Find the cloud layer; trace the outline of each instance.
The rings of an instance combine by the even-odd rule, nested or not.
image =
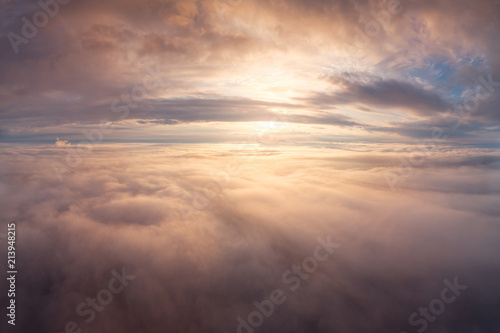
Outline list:
[[[51,166],[54,161],[62,162],[71,147],[43,148],[2,147],[1,189],[3,222],[16,221],[18,230],[19,279],[17,300],[19,332],[61,332],[68,321],[75,321],[84,332],[165,332],[237,332],[237,317],[247,318],[255,308],[254,301],[262,302],[277,288],[284,290],[286,300],[255,332],[290,332],[417,331],[407,322],[410,315],[439,296],[444,287],[443,280],[456,278],[468,287],[429,327],[429,331],[490,332],[498,328],[499,273],[499,161],[490,150],[470,152],[447,150],[429,159],[393,193],[388,188],[383,172],[396,170],[397,157],[394,153],[378,151],[319,150],[290,148],[249,150],[238,147],[203,146],[186,150],[176,147],[98,146],[60,183]],[[121,271],[122,267],[136,278],[88,324],[75,310],[78,305],[108,286],[113,270]],[[282,274],[314,253],[318,237],[329,237],[341,246],[292,292],[282,279]],[[195,198],[197,192],[208,199],[208,204]],[[186,212],[194,212],[187,221],[183,217]]]

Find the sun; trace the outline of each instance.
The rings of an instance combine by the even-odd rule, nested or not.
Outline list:
[[[280,126],[280,123],[278,122],[271,121],[268,121],[264,122],[259,122],[259,127],[261,127],[263,129],[267,129],[271,130],[276,129]]]

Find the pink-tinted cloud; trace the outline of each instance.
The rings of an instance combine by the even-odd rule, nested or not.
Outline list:
[[[20,265],[18,304],[20,318],[32,318],[18,322],[20,331],[61,331],[67,321],[77,321],[85,331],[101,332],[116,331],[128,332],[145,331],[237,332],[237,317],[246,318],[254,309],[253,301],[264,301],[275,288],[284,289],[287,299],[258,330],[262,332],[285,330],[290,332],[327,331],[349,332],[369,329],[375,332],[414,330],[407,317],[441,293],[443,280],[456,277],[469,288],[437,321],[429,324],[436,330],[459,326],[465,329],[487,331],[499,324],[494,305],[500,294],[496,285],[498,253],[498,161],[489,159],[487,150],[476,156],[462,156],[460,152],[444,152],[432,159],[394,193],[389,190],[383,175],[398,158],[392,153],[371,153],[316,150],[263,151],[251,160],[247,151],[227,150],[209,146],[183,151],[176,148],[120,146],[101,146],[60,183],[49,164],[64,157],[61,149],[2,149],[1,189],[3,221],[17,221]],[[137,278],[87,325],[75,310],[78,305],[107,286],[112,269],[121,270],[122,266]],[[282,279],[282,274],[311,254],[317,245],[316,238],[329,236],[342,246],[293,292]],[[204,209],[193,208],[193,191],[210,195],[206,185],[227,169],[229,165],[239,165],[239,170]],[[189,221],[183,219],[182,210],[197,210]],[[31,167],[34,158],[38,168]]]

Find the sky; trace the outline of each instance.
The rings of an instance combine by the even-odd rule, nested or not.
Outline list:
[[[94,129],[103,121],[117,130],[105,138],[107,142],[194,143],[212,142],[227,143],[241,142],[258,123],[278,121],[287,140],[296,144],[323,145],[336,141],[411,143],[417,138],[428,138],[431,127],[446,128],[449,142],[498,146],[498,117],[500,70],[498,33],[500,5],[494,1],[260,1],[238,0],[196,1],[75,1],[46,7],[53,15],[35,15],[43,9],[36,1],[2,1],[0,45],[1,142],[34,142],[53,143],[58,138],[76,143],[85,139],[81,131]],[[461,126],[455,129],[453,120],[467,102],[473,105],[461,118]]]
[[[1,332],[87,333],[134,332],[232,333],[305,332],[486,333],[500,330],[500,195],[500,0],[425,0],[85,0],[0,1],[0,255],[0,270],[7,272],[8,225],[16,224],[16,321],[2,313]],[[14,296],[9,296],[10,281],[2,277],[0,302],[5,309]]]

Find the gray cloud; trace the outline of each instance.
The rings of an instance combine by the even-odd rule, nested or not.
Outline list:
[[[401,110],[407,110],[417,115],[424,116],[429,116],[446,111],[450,108],[451,104],[445,101],[440,95],[405,82],[401,82],[393,79],[385,80],[381,78],[375,78],[368,75],[347,73],[343,73],[336,77],[330,77],[329,80],[343,87],[341,91],[330,94],[318,93],[307,99],[310,104],[321,106],[330,106],[346,104],[360,103],[368,106]]]

